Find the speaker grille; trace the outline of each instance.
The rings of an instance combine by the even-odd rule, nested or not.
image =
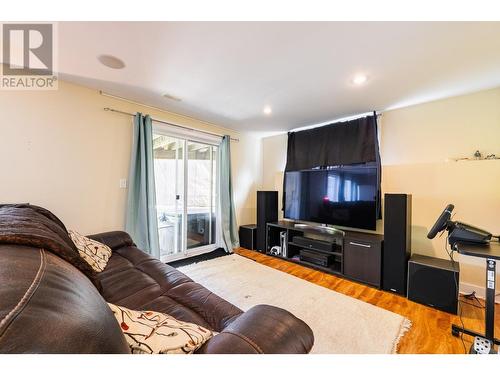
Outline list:
[[[244,226],[240,226],[239,230],[240,246],[247,249],[254,250],[256,249],[257,226],[255,225],[246,225]]]
[[[383,262],[383,281],[382,286],[384,290],[392,291],[406,296],[407,276],[407,263],[410,255],[411,237],[411,195],[403,194],[385,194],[384,205],[384,239]]]
[[[276,222],[278,219],[278,191],[258,191],[257,194],[257,250],[264,252],[266,251],[266,229],[267,223],[272,222]]]
[[[450,270],[450,267],[446,267],[436,266],[437,261],[443,263],[449,261],[429,257],[415,256],[409,261],[408,284],[408,298],[413,301],[455,314],[457,313],[458,301],[458,292],[457,287],[459,280],[459,274],[458,270]]]

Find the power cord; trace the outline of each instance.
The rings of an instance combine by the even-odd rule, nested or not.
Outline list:
[[[447,235],[445,243],[445,250],[447,253],[453,265],[455,264],[455,261],[453,257],[453,249],[448,250],[448,245],[449,235]],[[458,298],[458,303],[459,317],[462,328],[462,330],[465,330],[465,325],[463,321],[462,314],[462,307],[461,302],[463,302],[459,299]],[[463,337],[463,332],[464,331],[460,332],[460,337],[463,347],[464,350],[464,354],[467,354],[467,350]],[[456,290],[458,291],[459,289],[458,282],[456,277],[453,277],[455,282]]]
[[[475,308],[481,308],[481,306],[477,306],[476,304],[464,301],[465,300],[460,300],[460,302],[464,304],[469,305]]]
[[[478,306],[474,303],[470,303],[463,301],[461,301],[465,303],[475,307],[484,309],[485,307],[476,295],[476,291],[473,291],[472,293],[465,295],[463,295],[464,298],[470,300],[477,302],[480,305]]]

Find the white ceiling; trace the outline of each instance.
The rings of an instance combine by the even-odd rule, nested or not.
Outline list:
[[[61,22],[59,26],[59,68],[62,78],[110,93],[238,130],[274,131],[287,130],[375,110],[379,111],[489,88],[500,86],[500,22],[489,23],[369,22],[251,22]],[[96,57],[101,54],[111,54],[122,59],[127,66],[122,71],[101,66]],[[367,74],[370,80],[362,87],[355,87],[350,81],[358,71]],[[271,105],[273,113],[268,117],[262,113],[264,105]],[[181,98],[180,103],[161,96],[166,93]]]

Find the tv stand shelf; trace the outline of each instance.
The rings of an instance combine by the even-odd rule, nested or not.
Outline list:
[[[327,251],[310,247],[307,247],[307,249],[315,251],[320,253],[329,254],[333,255],[342,256],[342,252]],[[303,248],[303,245],[297,244],[292,242],[288,242],[288,245],[295,246]]]
[[[381,287],[382,256],[383,236],[378,234],[365,233],[352,231],[341,231],[326,227],[320,227],[301,224],[297,225],[292,221],[281,221],[266,224],[266,254],[275,257],[316,269],[324,272],[344,277],[379,288]],[[285,232],[286,254],[271,254],[271,248],[281,245],[281,234]],[[305,238],[307,244],[303,243]],[[294,241],[295,236],[298,240]]]

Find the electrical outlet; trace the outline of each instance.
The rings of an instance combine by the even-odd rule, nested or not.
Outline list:
[[[119,180],[119,187],[123,189],[127,188],[127,179],[122,178],[122,179]]]

